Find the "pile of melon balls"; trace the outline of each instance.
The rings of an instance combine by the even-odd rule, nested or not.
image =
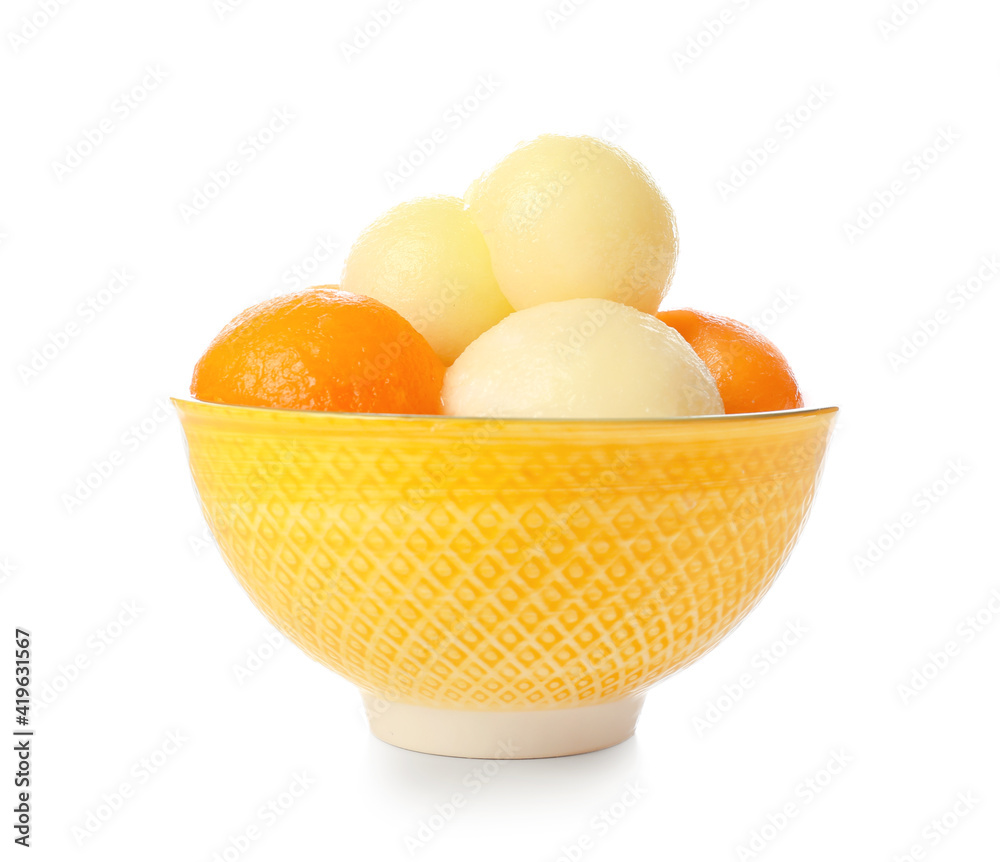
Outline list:
[[[472,184],[464,199],[443,196],[417,199],[394,207],[368,228],[349,251],[339,290],[378,301],[401,315],[421,335],[445,365],[439,412],[457,416],[552,418],[656,418],[719,414],[727,411],[718,384],[727,370],[708,366],[684,336],[657,316],[674,274],[678,245],[673,209],[643,167],[622,150],[594,138],[546,135],[520,147]],[[763,337],[745,327],[755,340],[780,355]],[[747,356],[716,357],[716,363],[747,360]],[[759,410],[802,406],[799,400]]]

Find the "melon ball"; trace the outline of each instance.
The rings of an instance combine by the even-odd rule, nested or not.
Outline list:
[[[486,239],[498,284],[513,307],[519,310],[547,302],[587,297],[610,299],[654,314],[666,294],[674,272],[678,248],[673,210],[645,170],[625,152],[595,138],[546,135],[517,149],[472,185],[467,194],[471,215]]]
[[[485,240],[459,198],[441,196],[414,200],[395,207],[370,226],[354,244],[345,263],[341,286],[344,290],[374,298],[398,312],[418,330],[446,363],[452,362],[473,340],[514,310],[499,289],[490,264],[490,256]]]
[[[687,342],[673,329],[651,315],[612,301],[589,298],[547,303],[513,313],[474,341],[446,372],[443,394],[445,412],[452,415],[545,418],[655,418],[724,413],[723,404],[711,373]]]

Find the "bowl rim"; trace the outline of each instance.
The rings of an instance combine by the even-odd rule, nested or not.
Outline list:
[[[450,423],[486,422],[517,425],[524,424],[556,425],[563,424],[591,426],[660,425],[680,425],[698,423],[715,424],[752,421],[775,421],[785,418],[839,413],[839,406],[809,407],[749,413],[715,414],[675,417],[585,418],[472,416],[436,414],[402,414],[337,411],[314,411],[277,407],[234,405],[216,402],[203,401],[190,397],[170,397],[177,410],[192,406],[195,410],[210,412],[217,411],[231,414],[245,414],[248,418],[256,414],[284,414],[290,417],[302,417],[302,421],[327,421],[339,418],[376,422],[388,420],[395,422],[411,420]]]

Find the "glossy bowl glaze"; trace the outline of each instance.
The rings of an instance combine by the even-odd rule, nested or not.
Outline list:
[[[303,651],[361,688],[375,735],[406,748],[467,756],[534,757],[594,750],[631,736],[645,689],[710,650],[758,602],[787,558],[808,514],[837,408],[746,415],[635,421],[510,420],[320,413],[236,407],[175,399],[186,435],[190,465],[206,518],[227,563],[263,614]]]

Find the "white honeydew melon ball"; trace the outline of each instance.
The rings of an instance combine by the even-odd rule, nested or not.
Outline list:
[[[624,305],[601,299],[579,299],[543,304],[511,314],[472,343],[446,372],[443,395],[445,413],[452,415],[545,418],[659,418],[724,413],[723,403],[710,371],[679,333],[653,316]]]
[[[471,214],[486,239],[499,287],[516,310],[547,302],[590,297],[615,300],[649,313],[656,313],[673,277],[677,253],[676,226],[672,209],[644,168],[623,151],[595,138],[546,135],[518,148],[472,185],[466,195]]]
[[[472,220],[461,199],[443,196],[419,199],[396,206],[367,228],[351,249],[343,270],[341,289],[371,297],[398,311],[424,336],[443,361],[450,363],[477,337],[513,310],[499,289],[491,267],[489,252],[483,237]]]

